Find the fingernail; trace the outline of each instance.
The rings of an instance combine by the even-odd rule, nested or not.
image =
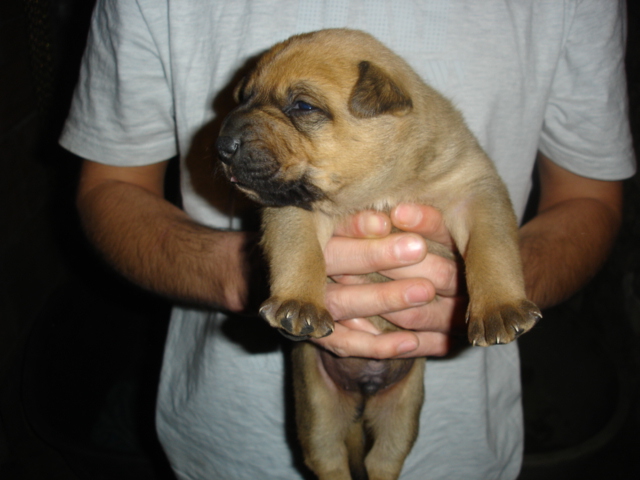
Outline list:
[[[418,305],[427,303],[430,299],[428,290],[422,285],[413,285],[405,290],[405,301],[410,305]]]
[[[399,205],[395,210],[394,214],[395,218],[399,225],[397,226],[413,227],[419,224],[422,219],[422,214],[421,210],[414,207],[410,205]]]
[[[419,257],[422,252],[424,246],[424,242],[414,236],[403,236],[399,238],[394,246],[394,253],[399,260],[413,260]]]
[[[413,341],[407,340],[399,344],[396,350],[398,356],[399,355],[404,354],[412,351],[416,349],[418,346],[417,342]]]
[[[380,215],[374,214],[369,214],[361,216],[361,227],[362,231],[366,234],[373,235],[380,235],[384,233],[387,229],[387,222],[386,218]]]

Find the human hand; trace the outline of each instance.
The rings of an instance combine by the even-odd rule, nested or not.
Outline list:
[[[327,272],[337,283],[327,285],[326,304],[336,323],[333,335],[315,341],[321,346],[340,356],[360,356],[374,358],[429,356],[441,356],[447,354],[456,335],[466,331],[464,319],[467,300],[459,281],[458,263],[429,252],[425,238],[437,242],[453,251],[453,242],[440,213],[432,207],[410,204],[402,204],[392,210],[390,217],[378,212],[363,212],[351,217],[338,228],[326,248]],[[378,315],[407,330],[382,334],[363,317]],[[394,281],[372,284],[359,275],[377,271]],[[390,233],[392,225],[406,233]]]

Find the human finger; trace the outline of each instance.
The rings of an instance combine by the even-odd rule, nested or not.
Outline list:
[[[417,347],[413,350],[395,357],[396,358],[436,357],[441,357],[450,353],[453,348],[463,343],[459,338],[448,334],[437,332],[414,332],[418,338],[419,342]]]
[[[335,329],[332,334],[324,338],[311,340],[316,344],[340,357],[359,357],[377,359],[430,357],[439,357],[448,354],[453,346],[461,342],[455,337],[440,332],[420,332],[400,331],[377,334],[351,328],[344,322],[336,322]]]
[[[395,207],[390,214],[390,218],[393,225],[397,228],[404,231],[417,233],[428,239],[449,247],[453,248],[454,242],[445,223],[441,212],[434,207],[426,205],[403,203]]]
[[[392,312],[383,315],[384,318],[395,325],[405,329],[420,332],[430,332],[447,334],[462,335],[466,332],[466,310],[468,303],[467,296],[443,297],[437,296],[435,299],[427,304],[400,311]]]
[[[327,275],[364,274],[401,267],[422,261],[427,253],[427,247],[423,238],[419,235],[408,233],[401,233],[386,236],[382,238],[368,239],[357,239],[345,237],[332,237],[327,244],[325,252]]]
[[[337,225],[333,235],[357,238],[373,238],[386,236],[391,232],[391,222],[389,216],[381,212],[370,210],[366,210],[349,216]]]
[[[341,324],[341,322],[336,322],[334,332],[325,338],[311,340],[316,344],[330,351],[340,357],[360,357],[376,359],[386,359],[408,354],[420,346],[419,339],[415,333],[407,331],[401,331],[379,334],[353,329]]]
[[[430,281],[420,278],[398,280],[391,282],[356,284],[327,284],[325,299],[326,307],[334,319],[338,320],[379,315],[395,312],[426,304],[434,299],[436,295],[435,288]]]
[[[390,279],[394,280],[414,278],[427,278],[434,286],[438,295],[443,296],[454,296],[460,293],[464,286],[459,280],[460,275],[459,266],[456,262],[434,254],[427,254],[421,262],[394,269],[383,270],[379,272]],[[333,280],[342,284],[361,284],[370,283],[371,281],[367,276],[354,274],[344,275],[332,275]]]
[[[438,295],[443,296],[453,296],[458,294],[463,283],[459,281],[461,273],[458,262],[435,254],[428,253],[421,262],[397,268],[389,269],[380,271],[381,274],[392,279],[414,278],[419,277],[428,278],[435,288]]]
[[[341,320],[340,324],[349,328],[353,330],[358,330],[376,335],[383,333],[377,328],[366,318],[352,318],[350,319]]]

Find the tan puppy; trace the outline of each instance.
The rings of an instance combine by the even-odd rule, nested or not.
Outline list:
[[[326,30],[294,37],[271,48],[235,91],[240,105],[225,119],[216,147],[227,177],[251,198],[266,206],[263,216],[263,246],[271,271],[271,296],[260,309],[263,317],[287,336],[299,340],[322,337],[332,332],[334,323],[324,304],[326,277],[323,250],[337,223],[346,216],[365,209],[388,210],[403,201],[433,205],[443,212],[444,219],[465,262],[469,296],[468,333],[471,343],[482,346],[509,342],[532,327],[541,316],[537,307],[526,299],[518,246],[516,220],[505,188],[494,167],[451,104],[419,78],[409,65],[366,33],[346,30]],[[418,417],[423,400],[424,359],[379,361],[355,358],[338,358],[306,341],[295,345],[293,358],[296,422],[307,465],[322,479],[334,480],[355,478],[396,479],[417,435]],[[383,331],[398,329],[380,317],[370,319]]]

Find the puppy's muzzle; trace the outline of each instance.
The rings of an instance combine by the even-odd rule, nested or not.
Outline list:
[[[239,112],[237,107],[232,113],[225,118],[218,138],[215,143],[216,152],[219,160],[229,167],[238,163],[246,163],[246,159],[240,157],[247,156],[247,152],[242,149],[252,142],[247,142],[247,136],[252,137],[253,126],[246,112]]]
[[[230,116],[215,143],[218,158],[225,166],[224,171],[230,181],[256,201],[268,206],[282,206],[289,205],[311,210],[311,204],[324,196],[321,190],[310,183],[304,175],[298,178],[284,179],[280,171],[279,163],[270,150],[263,144],[247,138],[248,128],[238,128],[234,118]]]

